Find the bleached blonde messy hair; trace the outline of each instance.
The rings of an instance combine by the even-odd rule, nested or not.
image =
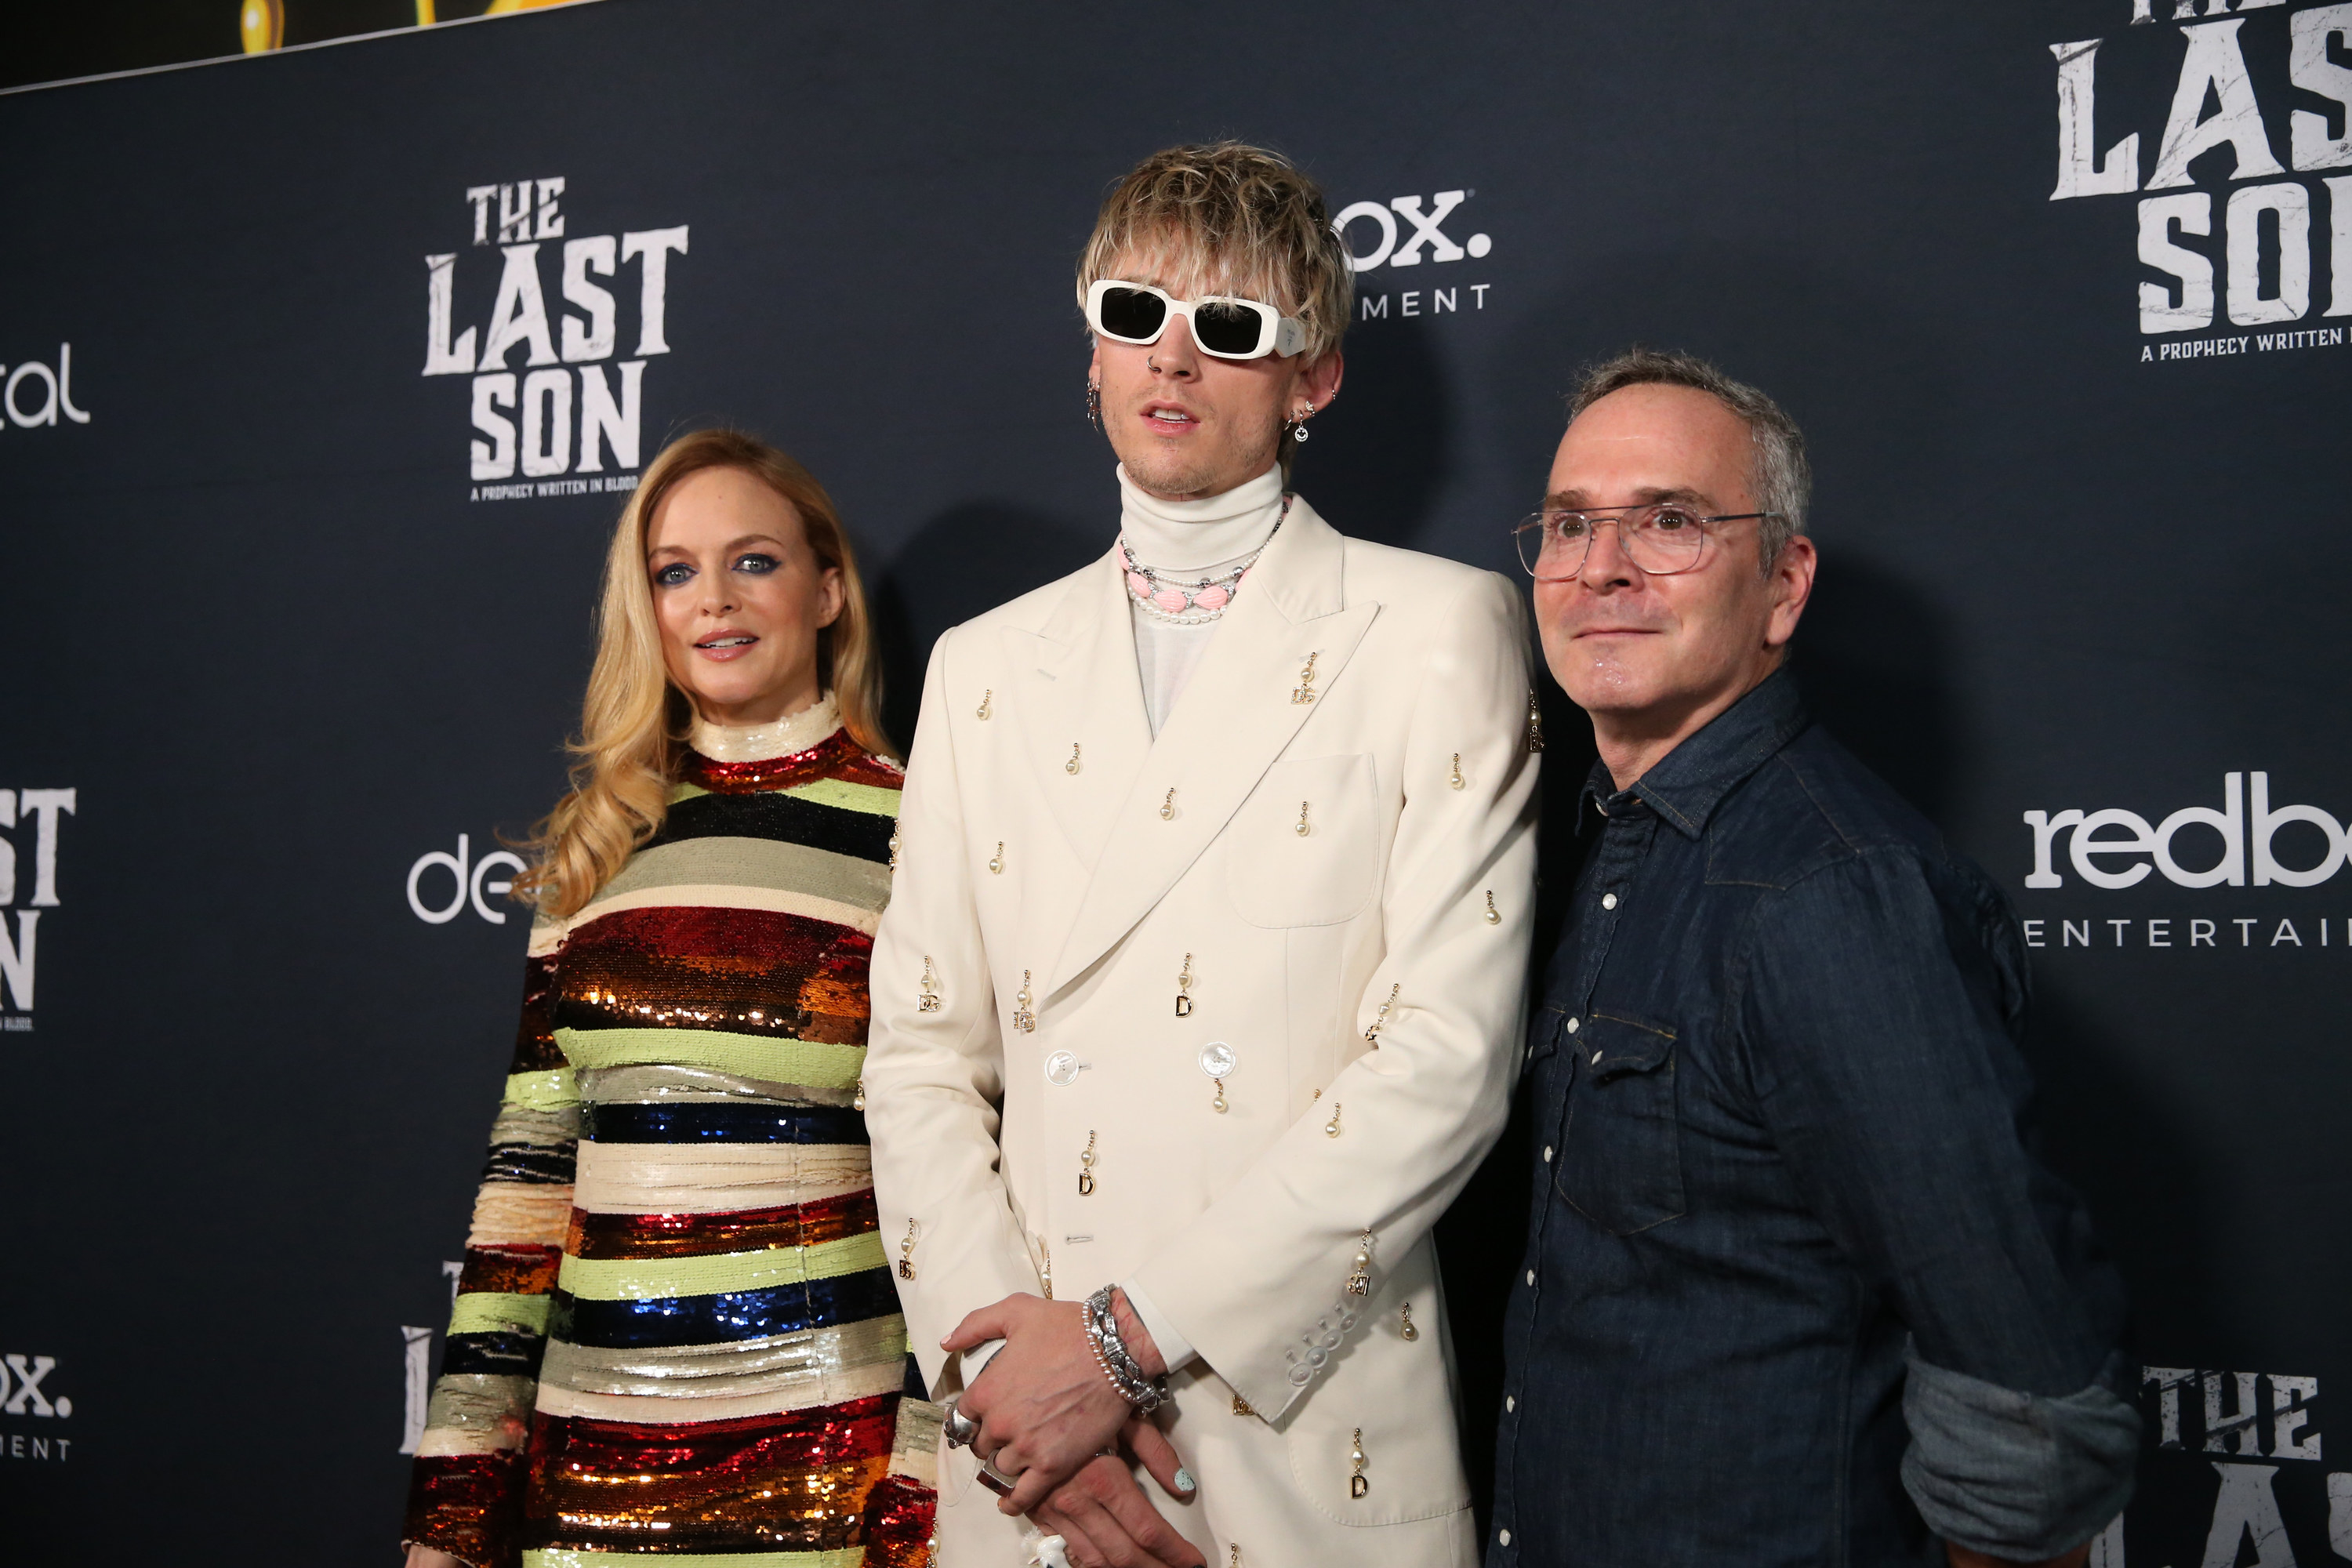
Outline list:
[[[1298,319],[1306,330],[1308,362],[1339,349],[1352,310],[1352,270],[1318,186],[1282,154],[1239,142],[1170,147],[1149,157],[1123,178],[1105,200],[1077,269],[1076,298],[1082,310],[1090,285],[1123,263],[1150,268],[1161,287],[1183,299],[1221,292],[1263,300]]]

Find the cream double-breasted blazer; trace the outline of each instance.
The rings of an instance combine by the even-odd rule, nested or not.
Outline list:
[[[1537,804],[1525,616],[1516,586],[1493,573],[1343,537],[1295,500],[1156,739],[1149,731],[1118,552],[943,635],[932,653],[903,798],[893,896],[876,941],[866,1093],[880,1216],[915,1349],[936,1395],[961,1384],[938,1342],[969,1312],[1018,1291],[1070,1299],[1131,1279],[1196,1351],[1160,1417],[1201,1489],[1181,1505],[1144,1478],[1145,1492],[1219,1568],[1471,1564],[1476,1550],[1457,1441],[1451,1348],[1428,1231],[1503,1126],[1520,1043]],[[960,1449],[942,1454],[940,1544],[945,1568],[1010,1568],[1022,1539]],[[1363,1295],[1347,1289],[1367,1232],[1371,1259]]]

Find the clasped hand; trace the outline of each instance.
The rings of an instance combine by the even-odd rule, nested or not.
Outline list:
[[[1080,1306],[1018,1293],[970,1315],[941,1343],[949,1351],[967,1351],[997,1338],[1005,1342],[958,1402],[959,1412],[980,1423],[973,1451],[1016,1482],[998,1509],[1006,1515],[1029,1515],[1040,1527],[1066,1537],[1074,1563],[1154,1562],[1181,1568],[1202,1563],[1201,1554],[1150,1503],[1116,1451],[1121,1446],[1173,1497],[1189,1501],[1193,1490],[1179,1485],[1178,1457],[1163,1432],[1138,1414],[1106,1377],[1087,1338]],[[1120,1311],[1122,1336],[1148,1374],[1165,1370],[1130,1311]]]

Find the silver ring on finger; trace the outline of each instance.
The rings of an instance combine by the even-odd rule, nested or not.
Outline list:
[[[969,1446],[981,1430],[981,1424],[965,1415],[957,1406],[957,1396],[951,1396],[944,1404],[943,1438],[950,1447],[961,1447]]]

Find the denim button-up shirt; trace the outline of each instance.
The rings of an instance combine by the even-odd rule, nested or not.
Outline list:
[[[2116,1347],[2123,1300],[2076,1199],[2028,1152],[2030,1080],[2019,1047],[2028,970],[2006,900],[1981,872],[1806,716],[1790,674],[1769,679],[1622,793],[1598,767],[1579,806],[1586,857],[1534,1021],[1522,1089],[1533,1110],[1535,1205],[1508,1313],[1490,1566],[1884,1563],[1940,1562],[1937,1535],[2013,1558],[2053,1555],[2098,1531],[2127,1498],[2138,1433]]]

